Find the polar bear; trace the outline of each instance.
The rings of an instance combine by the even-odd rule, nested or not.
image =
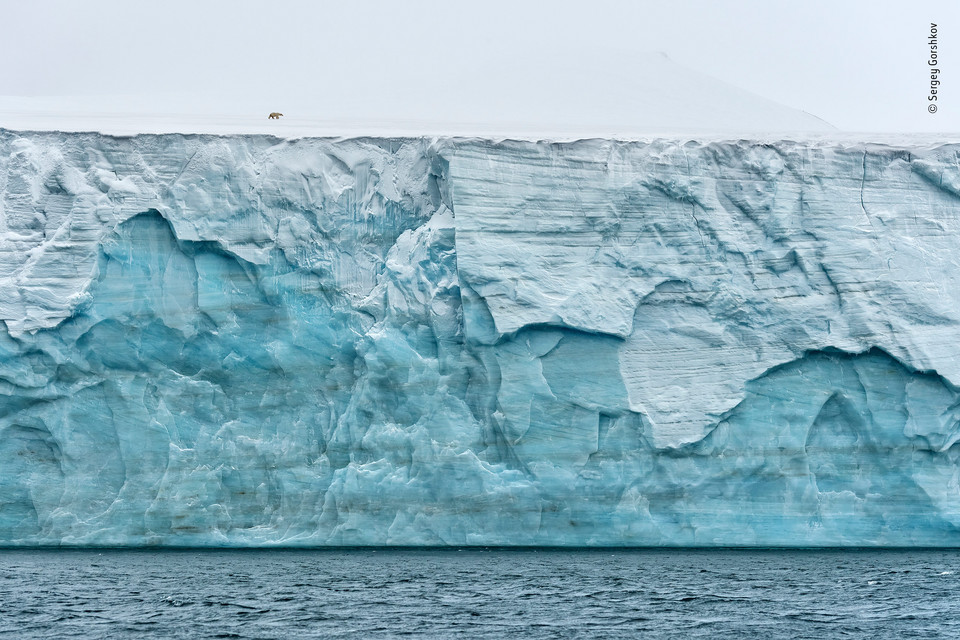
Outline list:
[[[284,114],[277,112],[271,112],[268,117],[268,119],[279,119]]]

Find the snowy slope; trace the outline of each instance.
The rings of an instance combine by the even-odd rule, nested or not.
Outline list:
[[[712,135],[804,134],[832,132],[834,128],[817,117],[776,103],[681,66],[659,53],[638,57],[629,64],[607,65],[581,56],[524,66],[526,73],[518,71],[516,61],[491,57],[483,74],[455,75],[441,79],[424,78],[425,86],[380,76],[375,94],[365,85],[346,91],[327,87],[312,94],[308,89],[266,96],[258,94],[255,86],[233,96],[176,95],[0,97],[0,128],[27,130],[94,131],[120,135],[151,133],[272,134],[285,137],[378,135],[383,136],[466,135],[531,138],[646,137],[653,135]],[[286,114],[279,122],[266,120],[272,110]]]

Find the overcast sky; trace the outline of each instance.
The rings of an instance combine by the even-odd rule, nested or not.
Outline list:
[[[501,94],[508,106],[526,74],[548,74],[559,98],[599,67],[630,89],[631,62],[645,52],[664,52],[675,62],[786,105],[812,113],[847,131],[960,131],[960,21],[960,2],[916,3],[901,1],[818,0],[656,1],[433,1],[179,0],[140,2],[135,0],[33,1],[0,0],[3,35],[0,39],[0,95],[150,94],[191,92],[220,95],[338,96],[376,114],[443,95],[455,103],[466,85]],[[938,23],[941,84],[936,115],[928,113],[930,22]]]

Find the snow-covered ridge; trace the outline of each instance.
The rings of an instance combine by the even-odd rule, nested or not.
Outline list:
[[[15,544],[788,544],[956,544],[960,505],[956,442],[960,437],[960,146],[923,140],[885,145],[843,140],[689,140],[534,142],[452,138],[281,139],[269,136],[144,135],[133,137],[0,131],[0,420],[0,542]]]
[[[673,62],[662,52],[631,56],[614,64],[599,52],[579,48],[569,57],[555,52],[542,59],[534,52],[520,64],[515,58],[492,51],[485,52],[482,70],[443,74],[442,90],[424,91],[424,87],[438,85],[434,64],[396,74],[378,74],[374,83],[353,83],[349,90],[332,88],[326,67],[316,70],[325,80],[320,87],[304,84],[283,90],[268,85],[245,86],[234,94],[192,92],[181,94],[46,96],[0,96],[0,128],[23,130],[97,131],[108,134],[170,133],[268,135],[284,137],[369,136],[391,137],[433,135],[452,136],[602,138],[659,135],[713,134],[830,133],[834,127],[811,114],[782,105]],[[279,120],[267,120],[270,112],[285,113]]]

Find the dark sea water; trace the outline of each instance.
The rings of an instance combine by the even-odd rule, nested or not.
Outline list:
[[[208,551],[0,551],[0,638],[134,638],[475,637],[818,638],[928,638],[960,636],[960,551],[916,551],[486,550]]]

